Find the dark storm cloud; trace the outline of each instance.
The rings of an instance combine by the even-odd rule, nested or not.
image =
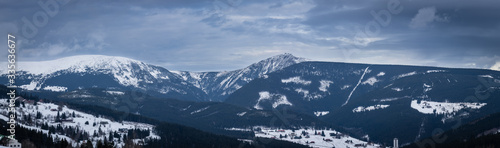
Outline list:
[[[495,64],[498,60],[500,42],[496,42],[500,39],[500,8],[499,10],[500,2],[490,0],[472,1],[439,0],[441,1],[400,1],[401,5],[404,9],[401,13],[391,15],[390,25],[386,27],[381,27],[380,32],[377,36],[385,39],[373,43],[365,47],[360,48],[365,49],[402,50],[410,49],[420,55],[435,59],[440,59],[439,62],[446,63],[459,62],[464,64],[477,62],[476,64],[485,66]],[[354,36],[356,32],[351,31],[357,29],[363,29],[370,21],[375,20],[370,11],[378,12],[382,10],[387,10],[387,3],[390,1],[373,1],[358,3],[355,1],[314,1],[319,5],[308,12],[308,19],[303,23],[315,28],[320,32],[329,32],[336,35],[330,36]],[[350,31],[342,32],[335,28],[335,26],[345,26]],[[491,60],[487,61],[475,61],[470,59],[477,59],[489,56]],[[433,15],[423,14],[418,18],[415,17],[421,13],[425,13],[429,9]]]
[[[489,68],[500,61],[500,2],[492,0],[466,1],[465,0],[413,1],[404,0],[398,1],[402,9],[400,13],[390,15],[391,19],[387,26],[380,26],[378,33],[367,36],[356,36],[359,31],[364,31],[371,21],[376,21],[371,12],[379,13],[386,11],[389,0],[366,1],[356,0],[278,0],[274,1],[226,0],[160,0],[128,1],[70,0],[68,4],[59,7],[59,13],[49,19],[46,25],[37,28],[38,32],[33,38],[21,38],[19,43],[21,60],[47,60],[71,55],[88,54],[102,54],[128,57],[178,70],[228,70],[239,68],[272,55],[287,52],[315,60],[354,62],[402,64],[459,67]],[[0,0],[0,32],[22,34],[24,23],[22,17],[32,20],[33,14],[44,10],[36,3],[52,0],[32,1],[13,1]]]

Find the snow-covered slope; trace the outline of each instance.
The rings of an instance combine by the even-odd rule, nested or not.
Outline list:
[[[189,82],[193,85],[203,90],[209,96],[210,100],[215,101],[224,101],[226,97],[256,78],[262,77],[266,77],[268,73],[271,73],[277,71],[294,64],[302,62],[307,60],[303,58],[296,57],[288,53],[284,53],[286,54],[277,55],[253,64],[245,68],[237,70],[224,72],[198,72],[176,71],[172,72],[179,75],[183,79]]]
[[[84,135],[88,135],[94,146],[98,140],[104,141],[103,137],[108,139],[108,135],[116,133],[121,137],[127,135],[127,131],[130,129],[148,130],[150,132],[149,136],[143,139],[134,139],[134,141],[142,141],[145,139],[160,139],[160,137],[153,132],[154,125],[127,121],[119,122],[113,121],[107,118],[99,117],[62,106],[50,103],[43,103],[39,102],[35,105],[31,102],[26,101],[21,106],[16,108],[17,110],[18,116],[16,120],[19,124],[21,126],[25,128],[38,130],[46,134],[50,134],[55,140],[66,139],[73,147],[77,147],[84,142],[84,140],[78,141],[81,137],[72,137],[63,133],[55,132],[57,133],[50,133],[48,129],[43,129],[41,125],[45,125],[56,127],[60,126],[65,129],[68,128],[76,129]],[[7,118],[9,99],[0,99],[0,120],[6,121],[10,118]],[[121,148],[126,144],[120,139],[122,138],[114,137],[115,147]],[[56,118],[58,114],[62,121],[63,122],[56,122]],[[20,102],[25,100],[16,100]],[[67,119],[62,119],[63,116]]]
[[[98,55],[83,55],[67,57],[59,59],[47,61],[27,62],[19,61],[17,67],[17,85],[26,90],[37,91],[69,92],[76,89],[97,87],[102,88],[119,88],[119,90],[141,90],[145,92],[151,93],[156,96],[185,100],[200,101],[224,101],[226,97],[256,78],[266,76],[266,74],[277,71],[294,64],[305,61],[305,59],[296,57],[290,54],[282,54],[266,59],[242,69],[232,71],[220,72],[200,72],[170,71],[162,67],[127,58],[121,57]],[[7,67],[0,67],[0,83],[6,84],[7,80],[5,72]]]
[[[124,90],[134,89],[157,94],[158,96],[201,101],[206,98],[203,92],[197,88],[181,79],[176,75],[164,68],[128,58],[120,57],[97,55],[78,55],[49,61],[29,62],[19,62],[16,68],[18,70],[16,83],[22,88],[26,90],[41,90],[61,92],[70,91],[81,88],[90,88],[94,87],[109,88],[120,88]],[[0,83],[6,83],[7,79],[4,73],[0,78]],[[6,67],[1,67],[4,72]]]
[[[142,62],[135,60],[122,57],[118,57],[99,55],[81,55],[77,56],[73,56],[47,61],[25,62],[21,62],[17,63],[17,71],[24,71],[30,74],[39,75],[46,75],[51,74],[58,71],[64,70],[72,72],[85,72],[95,70],[99,70],[104,69],[111,70],[116,73],[122,69],[129,69],[126,71],[132,71],[130,66],[132,63],[137,64],[142,68],[152,69],[150,66]],[[2,67],[3,71],[6,67]]]

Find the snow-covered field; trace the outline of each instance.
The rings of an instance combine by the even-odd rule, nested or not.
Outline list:
[[[308,129],[304,128],[296,130],[286,129],[280,129],[264,127],[254,127],[253,129],[256,137],[263,137],[292,142],[313,147],[328,148],[334,147],[339,148],[354,147],[357,145],[361,147],[365,146],[368,148],[375,148],[381,145],[366,142],[343,134],[334,130],[317,130],[309,128]],[[229,128],[225,130],[239,130],[248,131],[252,129]]]
[[[415,109],[424,114],[453,114],[459,111],[460,110],[468,108],[473,109],[478,109],[486,105],[486,103],[466,103],[462,102],[458,103],[440,102],[428,101],[423,101],[423,100],[419,102],[416,100],[412,100],[411,105],[412,108]]]
[[[118,132],[121,136],[126,133],[120,133],[120,129],[133,129],[150,130],[150,134],[147,138],[159,139],[160,137],[156,135],[153,131],[154,126],[152,125],[141,123],[124,121],[120,123],[103,117],[98,117],[85,113],[71,109],[66,106],[61,106],[50,103],[41,103],[39,102],[35,105],[26,102],[24,107],[21,106],[16,108],[18,115],[17,120],[20,124],[19,125],[29,129],[35,129],[41,131],[46,134],[48,134],[48,130],[43,130],[40,126],[30,125],[22,121],[23,117],[29,115],[39,123],[46,123],[50,126],[55,126],[61,125],[63,128],[68,127],[78,128],[78,129],[88,133],[90,136],[90,140],[94,142],[94,146],[98,140],[102,140],[105,136],[107,138],[110,133]],[[7,120],[7,109],[6,107],[8,99],[0,99],[0,119],[3,120]],[[71,138],[63,135],[57,134],[50,134],[55,138],[64,138],[74,146],[82,143],[82,141],[75,141]],[[54,122],[59,111],[60,117],[63,113],[67,117],[66,121],[60,122]],[[123,141],[119,140],[118,138],[114,138],[116,148],[124,145]],[[43,115],[41,119],[35,119],[37,112],[39,112]],[[100,130],[103,136],[93,137],[94,133],[98,134]],[[142,139],[134,139],[134,141],[144,140]],[[73,112],[75,116],[73,118]]]

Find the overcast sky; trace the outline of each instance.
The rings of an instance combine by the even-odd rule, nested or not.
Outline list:
[[[18,61],[27,61],[50,60],[73,55],[94,54],[126,57],[165,67],[171,70],[205,71],[234,70],[274,55],[289,53],[312,60],[362,63],[418,65],[469,68],[499,69],[500,65],[500,1],[496,0],[400,0],[374,0],[370,1],[350,0],[196,0],[144,0],[140,1],[118,0],[114,1],[94,0],[72,0],[60,1],[50,0],[28,1],[0,0],[0,41],[0,47],[6,47],[6,33],[16,34],[18,41]],[[0,53],[1,57],[6,59],[7,51]],[[52,4],[46,7],[37,3]]]

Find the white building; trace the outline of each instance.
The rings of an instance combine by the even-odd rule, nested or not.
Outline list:
[[[14,147],[21,148],[21,143],[20,143],[15,139],[10,139],[7,145],[7,147]]]
[[[393,143],[393,148],[399,148],[398,141],[397,137],[396,139],[395,137]]]

